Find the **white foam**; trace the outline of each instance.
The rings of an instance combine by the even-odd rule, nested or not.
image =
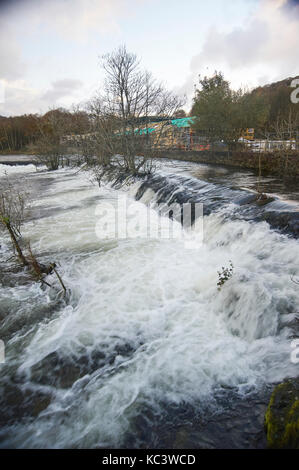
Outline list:
[[[119,354],[113,365],[107,366],[106,376],[101,368],[66,392],[59,393],[48,409],[29,425],[18,425],[9,441],[10,445],[28,447],[82,447],[119,445],[134,416],[147,404],[156,409],[161,401],[199,403],[211,400],[214,390],[220,387],[233,387],[245,394],[265,383],[296,375],[297,370],[290,360],[290,349],[289,329],[280,329],[280,314],[288,315],[299,300],[299,289],[289,278],[299,267],[299,249],[296,241],[271,231],[266,223],[253,224],[243,221],[224,221],[221,213],[205,216],[204,231],[205,243],[197,250],[186,249],[182,240],[152,239],[143,238],[109,241],[97,238],[95,209],[101,200],[116,204],[119,191],[92,186],[85,174],[69,177],[69,172],[64,169],[42,203],[65,207],[62,212],[26,225],[25,233],[32,241],[32,248],[37,252],[43,250],[52,252],[55,260],[63,259],[63,280],[72,292],[71,303],[50,321],[41,323],[20,359],[20,370],[28,370],[51,352],[57,351],[75,354],[83,347],[88,351],[97,348],[113,353],[120,342],[131,346],[136,352],[126,357]],[[230,259],[234,264],[234,274],[221,290],[217,290],[218,270],[228,265]],[[145,205],[139,202],[141,226],[144,222]],[[152,195],[149,190],[143,197],[148,204]]]
[[[6,175],[12,175],[28,173],[36,172],[36,166],[32,164],[24,165],[10,165],[0,164],[0,177],[2,177]]]

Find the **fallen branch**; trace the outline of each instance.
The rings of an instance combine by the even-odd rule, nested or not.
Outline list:
[[[56,265],[57,264],[53,263],[48,267],[52,268],[52,269],[56,275],[63,289],[65,294],[66,294],[67,290],[60,275],[59,274],[56,269]]]
[[[36,258],[33,254],[31,249],[30,244],[28,244],[29,258],[29,263],[33,270],[37,278],[37,280],[44,284],[45,284],[50,287],[52,287],[53,286],[46,281],[45,282],[45,277],[52,274],[54,272],[57,277],[60,284],[61,285],[65,295],[67,291],[62,279],[58,272],[56,268],[56,263],[52,263],[48,266],[43,265],[39,263],[38,262]]]

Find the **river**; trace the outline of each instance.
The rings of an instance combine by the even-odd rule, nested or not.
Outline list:
[[[262,448],[266,446],[263,425],[263,417],[273,385],[285,378],[299,376],[298,365],[291,363],[291,340],[298,335],[299,289],[291,277],[299,277],[298,216],[298,190],[270,178],[261,179],[262,189],[275,198],[268,204],[259,208],[254,202],[253,192],[257,186],[257,177],[251,172],[181,162],[163,161],[158,164],[157,173],[147,181],[139,180],[126,187],[115,187],[107,183],[99,186],[89,173],[68,168],[54,172],[36,171],[34,166],[0,166],[0,177],[6,171],[23,185],[28,185],[32,194],[31,208],[22,230],[23,238],[30,241],[32,250],[44,264],[55,261],[69,292],[65,299],[55,289],[28,282],[20,272],[6,272],[11,265],[8,237],[1,233],[0,339],[5,343],[5,363],[0,364],[1,411],[0,446],[12,448]],[[169,228],[169,218],[156,218],[158,203],[191,201],[203,203],[203,243],[192,249],[180,237],[148,237],[145,222],[150,212],[152,224],[159,223],[163,230]],[[102,207],[114,218],[120,196],[129,200],[134,205],[140,237],[113,239],[97,225]],[[217,286],[219,270],[232,261],[234,274],[219,290]],[[173,219],[173,233],[179,232],[180,224]]]

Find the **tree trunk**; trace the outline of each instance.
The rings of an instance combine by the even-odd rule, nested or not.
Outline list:
[[[5,224],[9,232],[11,239],[16,250],[19,258],[23,266],[27,266],[28,264],[27,260],[26,259],[23,254],[15,235],[13,230],[9,222],[6,222]]]

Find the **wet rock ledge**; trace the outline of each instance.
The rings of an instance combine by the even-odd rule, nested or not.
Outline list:
[[[265,416],[265,425],[268,447],[274,449],[299,449],[299,378],[286,381],[276,386],[272,394]]]

